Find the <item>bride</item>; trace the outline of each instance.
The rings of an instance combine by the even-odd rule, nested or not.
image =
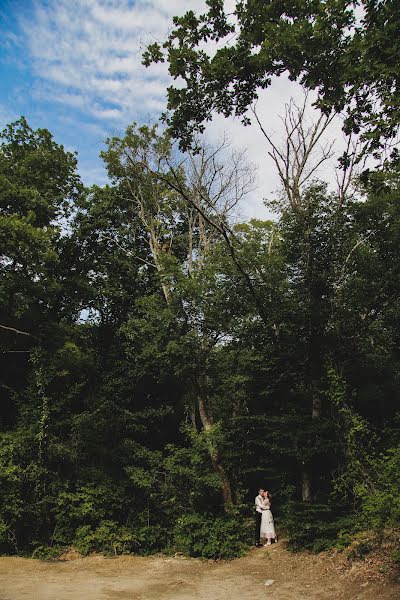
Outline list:
[[[271,505],[271,500],[269,492],[265,490],[264,497],[264,503],[263,501],[264,508],[262,511],[261,527],[260,532],[260,537],[267,540],[264,546],[271,545],[271,540],[274,539],[276,543],[277,540],[272,513],[270,509]]]

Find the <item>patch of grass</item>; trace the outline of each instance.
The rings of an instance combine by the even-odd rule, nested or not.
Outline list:
[[[394,565],[400,565],[400,550],[399,548],[392,551],[391,555],[391,559]]]

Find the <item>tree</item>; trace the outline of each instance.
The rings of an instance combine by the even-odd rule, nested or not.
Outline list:
[[[3,384],[7,390],[6,396],[12,395],[12,389],[24,382],[27,371],[27,358],[31,349],[47,336],[61,314],[70,315],[75,313],[76,305],[72,302],[66,301],[61,282],[69,271],[68,261],[62,258],[65,241],[62,234],[62,219],[72,210],[72,204],[83,194],[83,188],[76,170],[77,165],[76,156],[55,142],[49,131],[43,129],[33,130],[23,118],[7,126],[0,134],[0,240],[1,244],[0,267],[0,293],[1,305],[0,316],[2,347],[2,370],[6,378]],[[5,418],[10,419],[14,413],[10,399],[5,404]]]
[[[174,18],[174,27],[164,44],[152,43],[144,53],[144,64],[167,61],[172,78],[183,81],[183,85],[168,88],[168,107],[171,113],[166,117],[174,136],[179,139],[182,149],[192,145],[194,132],[204,131],[204,124],[211,119],[214,112],[227,116],[234,115],[249,123],[247,111],[257,98],[259,90],[268,88],[273,77],[288,73],[290,79],[298,81],[308,89],[318,91],[317,105],[326,113],[346,111],[345,133],[362,131],[366,145],[378,154],[385,140],[393,140],[398,132],[399,110],[399,88],[397,66],[400,56],[400,44],[396,32],[399,26],[398,0],[363,0],[359,3],[351,0],[302,0],[298,2],[275,0],[238,1],[232,15],[228,13],[222,0],[208,0],[208,11],[198,16],[191,10],[183,16]],[[358,21],[356,10],[358,3],[364,11],[363,17]]]
[[[18,121],[9,125],[0,134],[2,142],[0,147],[1,211],[1,273],[2,277],[1,296],[3,309],[6,314],[1,317],[3,323],[35,334],[35,324],[42,314],[50,309],[50,304],[56,301],[57,285],[58,246],[62,244],[62,219],[70,213],[73,204],[82,193],[83,188],[76,170],[77,164],[76,157],[54,141],[49,131],[42,129],[33,131],[23,117]]]
[[[327,141],[326,136],[335,115],[326,115],[321,111],[313,111],[310,117],[306,114],[310,108],[308,93],[305,91],[302,103],[298,105],[292,98],[285,106],[285,115],[282,119],[284,130],[283,139],[277,140],[266,130],[257,113],[256,107],[252,107],[252,111],[268,145],[268,155],[272,158],[280,181],[282,196],[280,200],[285,199],[293,211],[301,211],[303,207],[304,192],[317,177],[319,168],[334,156],[335,141]],[[351,193],[357,165],[361,160],[358,152],[359,140],[357,136],[348,135],[346,150],[335,170],[337,185],[338,208],[347,201],[348,197]]]
[[[108,150],[103,153],[110,174],[131,201],[145,231],[152,261],[146,264],[157,272],[167,306],[175,310],[181,336],[185,335],[192,348],[193,354],[188,366],[187,372],[192,383],[191,396],[192,423],[196,429],[198,421],[203,431],[207,434],[209,454],[215,471],[219,474],[225,507],[229,509],[233,502],[230,482],[222,463],[209,398],[207,368],[210,353],[218,340],[207,328],[206,309],[202,296],[205,292],[202,282],[207,276],[213,244],[229,230],[229,219],[233,209],[252,186],[252,174],[243,161],[243,156],[233,154],[223,163],[222,154],[226,149],[225,141],[217,148],[203,147],[198,154],[181,158],[175,155],[169,136],[165,134],[157,134],[156,128],[130,126],[123,139],[115,138],[108,141]]]
[[[1,379],[2,401],[0,422],[5,431],[14,430],[13,437],[2,433],[3,460],[12,462],[12,452],[21,457],[20,470],[15,465],[10,471],[4,470],[4,488],[7,516],[7,531],[18,546],[19,530],[25,529],[20,510],[21,497],[26,497],[37,509],[25,511],[27,520],[35,514],[38,521],[34,529],[43,533],[48,519],[45,488],[49,471],[48,436],[51,410],[45,357],[51,356],[65,340],[68,324],[76,317],[79,307],[72,292],[73,266],[69,260],[67,236],[63,230],[75,203],[83,195],[83,187],[78,176],[76,156],[57,144],[47,129],[32,130],[24,117],[9,125],[1,132],[0,159],[0,237],[1,245],[0,268],[0,290],[1,306],[0,315],[2,346],[1,361]]]

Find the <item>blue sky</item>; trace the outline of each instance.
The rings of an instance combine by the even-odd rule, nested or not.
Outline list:
[[[173,15],[182,13],[188,8],[186,0],[0,0],[0,127],[24,114],[33,128],[46,127],[53,133],[57,141],[69,149],[78,151],[80,170],[86,183],[102,183],[105,179],[104,169],[98,156],[106,135],[121,134],[131,121],[148,122],[158,118],[165,106],[165,90],[168,80],[165,68],[157,66],[149,70],[141,65],[141,50],[145,44],[156,39],[164,39]],[[193,1],[193,8],[200,7],[204,2]]]
[[[170,82],[165,65],[154,65],[148,70],[141,63],[142,50],[147,43],[164,40],[174,15],[182,14],[189,9],[202,10],[206,0],[0,0],[0,127],[24,114],[33,128],[43,127],[50,130],[58,143],[62,143],[67,149],[77,151],[81,176],[87,185],[106,183],[106,174],[99,155],[106,137],[112,135],[122,135],[127,125],[133,121],[149,123],[157,120],[165,108],[166,87]],[[242,212],[244,217],[268,217],[262,199],[275,193],[278,186],[278,179],[266,147],[265,140],[255,125],[244,128],[237,120],[216,117],[206,131],[208,141],[215,142],[227,134],[235,148],[246,148],[249,161],[259,167],[259,188],[243,203]],[[292,96],[300,96],[299,87],[280,77],[261,97],[258,103],[258,113],[266,130],[278,136],[282,123],[278,116],[284,113],[284,104]],[[233,9],[236,0],[226,0],[227,9]]]

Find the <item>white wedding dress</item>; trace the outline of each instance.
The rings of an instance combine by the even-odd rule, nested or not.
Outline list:
[[[276,534],[274,524],[273,516],[271,511],[269,508],[263,510],[262,513],[260,533],[260,538],[264,538],[269,540],[276,539]]]

